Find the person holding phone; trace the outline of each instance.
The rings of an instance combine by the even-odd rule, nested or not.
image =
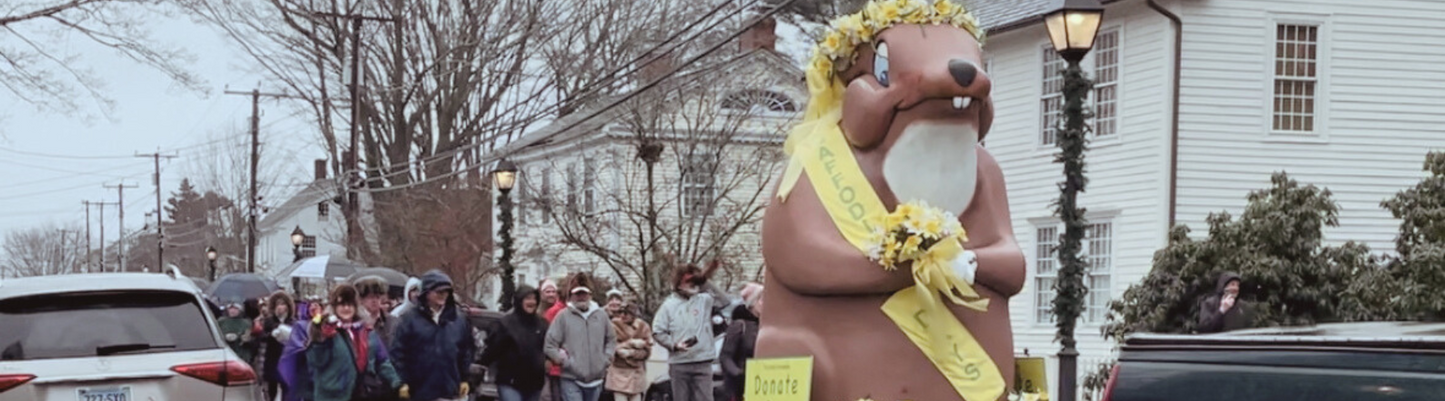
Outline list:
[[[1250,327],[1252,322],[1247,313],[1247,305],[1242,304],[1239,299],[1240,289],[1242,282],[1240,275],[1230,272],[1224,272],[1218,279],[1215,292],[1201,302],[1198,323],[1196,329],[1197,333],[1213,333],[1236,330]]]
[[[696,265],[690,264],[675,268],[672,282],[675,293],[668,295],[654,317],[653,332],[655,341],[668,350],[669,376],[671,380],[673,399],[679,401],[714,401],[711,363],[717,356],[712,334],[712,312],[716,303],[725,301],[704,290],[710,272],[716,270],[718,263],[713,263],[706,272]]]

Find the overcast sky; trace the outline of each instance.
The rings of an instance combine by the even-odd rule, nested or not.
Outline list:
[[[186,49],[197,58],[191,69],[206,81],[210,93],[200,93],[176,87],[164,75],[109,51],[77,40],[59,44],[76,53],[86,53],[77,62],[94,70],[106,85],[105,93],[117,102],[109,118],[92,102],[86,111],[95,116],[91,121],[37,109],[0,89],[0,183],[0,232],[52,223],[85,228],[83,200],[116,202],[117,191],[101,187],[122,182],[139,186],[125,191],[127,230],[142,229],[146,214],[155,209],[155,188],[151,182],[152,160],[133,157],[136,152],[174,151],[181,158],[161,162],[163,196],[168,197],[207,152],[205,145],[224,135],[245,135],[251,108],[250,97],[222,94],[227,86],[232,90],[250,90],[260,82],[244,55],[212,29],[184,20],[157,20],[152,26],[154,36]],[[298,110],[295,105],[262,100],[262,137],[272,151],[263,154],[263,164],[282,163],[296,166],[285,182],[310,178],[311,160],[325,156],[321,146],[312,142],[316,135],[301,118],[285,118]],[[116,238],[116,208],[106,210],[107,241]],[[98,210],[92,210],[92,224],[97,226]],[[281,90],[261,84],[262,92]],[[98,239],[98,226],[91,230]]]

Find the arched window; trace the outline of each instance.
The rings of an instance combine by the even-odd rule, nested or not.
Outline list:
[[[731,93],[725,97],[722,103],[722,109],[752,112],[798,112],[797,106],[791,99],[782,93],[764,90],[744,90]]]

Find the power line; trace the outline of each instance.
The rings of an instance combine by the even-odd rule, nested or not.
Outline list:
[[[3,147],[0,147],[0,152],[4,152],[27,156],[48,158],[76,160],[97,160],[120,159],[127,158],[120,156],[84,156],[62,155],[25,151]]]
[[[383,174],[379,176],[367,177],[363,183],[412,173],[415,168],[422,168],[425,164],[444,161],[461,153],[475,149],[490,143],[500,132],[513,130],[520,126],[526,126],[541,119],[541,117],[559,110],[566,105],[597,92],[644,68],[678,50],[681,46],[698,38],[724,22],[759,3],[762,0],[753,0],[746,5],[740,6],[734,11],[667,49],[659,52],[659,49],[706,21],[712,16],[728,6],[731,2],[723,1],[699,18],[626,63],[604,75],[596,81],[577,90],[572,94],[532,114],[520,119],[508,126],[491,128],[482,132],[490,132],[488,138],[479,138],[468,144],[424,158],[409,161],[402,166],[389,166],[358,169],[353,165],[342,176],[348,176],[353,174],[374,172]],[[747,24],[745,28],[734,34],[714,48],[703,54],[709,54],[744,33],[760,20]],[[498,113],[504,115],[509,113],[525,102],[519,102],[508,109]],[[771,16],[783,7],[778,7],[766,15]],[[384,174],[384,170],[398,170]]]
[[[709,48],[678,65],[666,73],[643,86],[600,108],[556,131],[557,132],[566,132],[587,121],[626,102],[658,85],[662,82],[675,75],[684,68],[697,62],[731,42],[749,30],[764,19],[769,18],[797,0],[788,0],[783,3],[764,13],[749,23],[742,29],[738,30]],[[509,154],[501,155],[488,155],[472,165],[458,168],[453,172],[402,185],[371,189],[357,189],[361,192],[386,192],[405,189],[423,184],[469,172],[472,168],[486,165]],[[466,145],[462,148],[481,146],[480,143]],[[518,151],[513,149],[508,153]]]

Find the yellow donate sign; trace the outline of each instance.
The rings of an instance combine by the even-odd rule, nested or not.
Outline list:
[[[1016,366],[1015,391],[1028,397],[1036,394],[1038,400],[1049,400],[1046,362],[1043,357],[1016,357],[1015,362]]]
[[[813,363],[813,357],[799,357],[797,358],[751,359],[746,362],[745,401],[809,401],[811,394],[811,379]]]

